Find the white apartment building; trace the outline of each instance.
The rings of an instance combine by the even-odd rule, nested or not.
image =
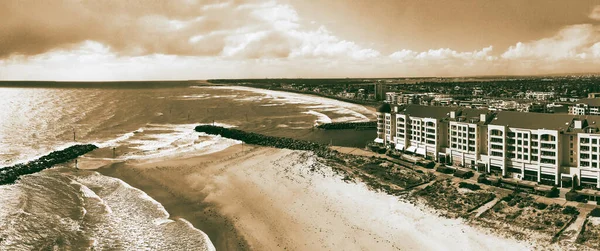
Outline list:
[[[411,105],[393,107],[386,104],[378,109],[378,130],[376,142],[387,144],[390,148],[431,158],[440,162],[471,168],[485,172],[523,180],[527,180],[549,185],[559,185],[567,180],[586,187],[600,188],[600,116],[583,116],[563,114],[524,113],[508,111],[493,112],[483,109],[470,109],[458,107],[442,107]]]
[[[395,149],[413,153],[433,159],[438,160],[439,154],[446,145],[447,141],[447,131],[448,125],[447,121],[450,116],[450,112],[457,108],[410,105],[395,114],[395,122],[396,128],[394,141],[395,143]]]
[[[578,101],[573,105],[569,107],[569,113],[573,115],[600,115],[600,98],[584,98],[586,99],[581,99]]]
[[[499,112],[494,119],[488,126],[488,153],[487,160],[489,172],[502,174],[502,176],[533,181],[549,185],[560,185],[562,166],[568,166],[573,163],[563,156],[565,135],[571,128],[574,116],[568,115],[509,112]]]
[[[450,115],[448,131],[448,146],[445,153],[447,157],[447,161],[457,166],[470,167],[477,168],[480,163],[480,154],[487,154],[487,124],[493,116],[491,112],[485,109],[462,109],[457,111],[452,111]]]

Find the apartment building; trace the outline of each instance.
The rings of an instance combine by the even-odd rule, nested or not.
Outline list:
[[[584,98],[586,99],[581,99],[579,100],[569,107],[569,113],[573,115],[600,115],[600,98]]]
[[[439,156],[438,154],[447,143],[447,120],[450,116],[450,112],[456,109],[448,107],[438,107],[414,105],[410,105],[398,110],[395,114],[395,128],[394,141],[395,149],[414,153],[437,160]]]
[[[559,115],[553,114],[506,112],[499,112],[494,119],[488,126],[488,152],[487,161],[488,172],[501,174],[502,176],[538,182],[549,185],[558,185],[562,166],[567,166],[574,163],[564,163],[562,154],[563,148],[561,144],[564,139],[564,134],[571,127],[574,116],[563,114]]]
[[[400,106],[391,106],[385,103],[378,111],[378,132],[376,142],[386,144],[389,148],[428,157],[439,162],[470,168],[483,172],[550,185],[557,185],[574,183],[587,187],[600,188],[600,116],[585,116],[566,114],[523,113],[508,111],[493,112],[485,109],[473,109],[457,107],[439,107],[414,105]]]
[[[487,155],[487,125],[495,115],[490,110],[485,109],[462,109],[450,112],[450,116],[448,130],[448,146],[445,153],[441,153],[447,158],[446,162],[451,163],[457,166],[470,167],[478,169],[482,163],[480,160],[482,154]]]

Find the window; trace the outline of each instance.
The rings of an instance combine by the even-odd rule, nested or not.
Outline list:
[[[538,142],[532,142],[531,145],[533,147],[537,147],[538,146]]]
[[[580,159],[589,159],[590,157],[590,155],[588,154],[581,153],[580,155]]]
[[[523,134],[523,138],[528,139],[528,136],[530,135],[526,134]]]
[[[595,138],[592,139],[592,144],[598,144],[598,140]]]
[[[536,134],[532,134],[532,138],[531,136],[532,140],[537,140],[538,139],[538,135]]]
[[[589,151],[590,149],[590,147],[588,146],[581,146],[581,151]]]
[[[585,161],[580,161],[580,166],[584,167],[588,167],[589,166],[589,162]]]
[[[475,151],[475,147],[469,147],[469,151],[474,152]]]
[[[492,151],[491,154],[492,156],[501,157],[503,156],[503,153],[501,152]]]
[[[513,132],[508,132],[507,136],[510,137],[515,137],[515,133]]]
[[[538,161],[538,157],[536,156],[532,156],[531,159],[531,161]]]
[[[502,131],[496,129],[492,129],[490,132],[491,135],[494,136],[503,136],[503,135]]]
[[[502,146],[501,145],[497,145],[493,144],[491,145],[491,149],[493,149],[502,150]]]
[[[509,153],[506,155],[510,158],[515,158],[515,154],[513,153]]]
[[[540,162],[542,163],[549,164],[554,164],[557,162],[553,159],[548,159],[542,158]]]
[[[584,144],[586,144],[590,142],[589,138],[581,138],[580,142]]]
[[[557,147],[553,144],[542,143],[541,146],[541,148],[550,149],[554,149]]]

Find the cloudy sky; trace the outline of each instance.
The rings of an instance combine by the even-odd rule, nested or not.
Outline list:
[[[600,72],[600,0],[435,0],[279,0],[275,1],[243,0],[224,1],[210,0],[97,0],[93,1],[73,0],[3,0],[0,9],[0,80],[123,80],[294,77],[393,77],[418,76],[524,75],[586,72]]]

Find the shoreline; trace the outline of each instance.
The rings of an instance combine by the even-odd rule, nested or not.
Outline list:
[[[233,145],[221,151],[205,155],[180,159],[167,159],[155,162],[137,164],[115,163],[100,167],[96,171],[103,175],[119,179],[134,187],[143,191],[163,206],[172,219],[182,218],[189,222],[193,227],[205,233],[209,238],[216,250],[251,250],[246,240],[235,228],[232,222],[227,218],[219,214],[214,205],[204,201],[207,195],[200,190],[191,190],[181,179],[194,172],[194,165],[201,163],[214,163],[220,159],[231,157],[241,150],[241,145]]]
[[[196,228],[206,233],[217,250],[262,250],[292,248],[310,250],[343,247],[348,250],[356,250],[360,246],[380,250],[403,247],[433,249],[442,243],[453,242],[457,237],[461,246],[472,245],[500,250],[501,247],[514,247],[518,250],[526,248],[512,239],[490,234],[488,230],[480,231],[462,220],[445,218],[423,204],[415,204],[401,200],[396,196],[377,191],[363,182],[343,180],[333,167],[325,162],[312,162],[319,158],[309,151],[299,151],[251,145],[245,145],[243,154],[240,145],[234,145],[222,151],[206,155],[181,159],[167,159],[156,162],[137,164],[113,164],[96,170],[101,174],[120,179],[132,186],[138,188],[163,205],[172,218],[184,218]],[[447,228],[448,224],[463,229],[463,233],[451,233],[455,237],[441,236],[430,244],[422,234],[439,231],[438,224]],[[410,215],[412,223],[404,223],[404,214]],[[488,241],[479,240],[474,242],[473,238],[492,238]],[[393,224],[382,219],[390,217],[395,220]],[[378,203],[393,203],[389,205],[374,206]],[[414,232],[410,229],[415,227],[420,230]],[[498,241],[497,247],[490,246]]]

